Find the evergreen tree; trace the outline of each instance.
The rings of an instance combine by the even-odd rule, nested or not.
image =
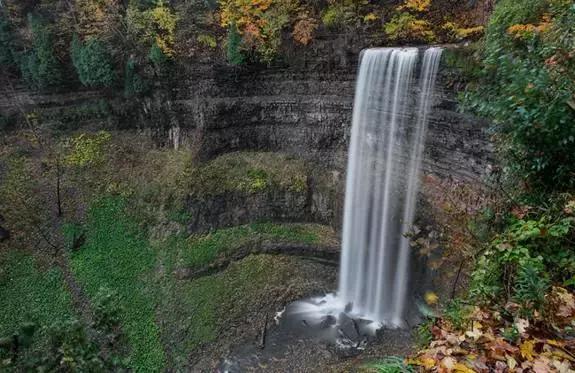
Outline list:
[[[54,52],[54,47],[50,30],[42,21],[33,16],[29,16],[29,22],[32,33],[32,49],[21,58],[20,65],[22,75],[26,81],[32,88],[43,89],[59,86],[63,81],[62,67]]]
[[[124,86],[124,96],[129,97],[140,95],[146,92],[149,87],[147,83],[140,75],[136,70],[136,63],[131,57],[127,62],[125,67]]]
[[[16,65],[15,53],[14,48],[14,36],[12,30],[8,21],[0,14],[0,67],[8,68],[12,67]]]
[[[227,43],[227,56],[228,62],[234,65],[240,65],[244,63],[245,59],[240,49],[242,40],[241,36],[235,24],[231,24],[228,30]]]
[[[164,54],[162,50],[158,45],[159,44],[155,43],[152,46],[148,55],[149,60],[157,67],[161,67],[163,65],[168,61],[168,57]]]
[[[103,44],[98,39],[90,39],[85,44],[80,41],[76,34],[72,40],[71,51],[71,57],[81,83],[85,86],[90,87],[111,87],[114,83],[116,78],[111,59]]]

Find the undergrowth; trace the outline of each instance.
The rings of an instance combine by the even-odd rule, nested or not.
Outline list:
[[[31,322],[45,326],[55,322],[62,321],[74,315],[70,295],[66,288],[60,271],[55,268],[44,270],[39,268],[33,257],[24,253],[13,250],[0,254],[0,336],[15,332],[24,322]]]
[[[119,317],[131,349],[130,358],[130,366],[137,371],[160,371],[164,365],[164,354],[159,335],[159,329],[155,322],[155,307],[154,288],[149,277],[155,265],[155,254],[135,221],[125,213],[126,200],[116,196],[102,198],[93,204],[88,213],[88,222],[86,226],[86,243],[80,250],[72,255],[71,262],[74,273],[88,294],[95,300],[101,288],[107,288],[117,292],[121,309]]]

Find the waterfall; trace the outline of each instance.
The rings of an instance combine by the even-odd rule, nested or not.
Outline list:
[[[337,293],[294,302],[278,314],[278,319],[291,328],[311,327],[312,332],[330,340],[341,340],[347,333],[343,331],[352,319],[355,331],[362,334],[372,332],[382,327],[396,328],[405,326],[409,308],[409,299],[414,297],[414,292],[410,292],[410,261],[411,251],[409,239],[405,237],[413,225],[416,209],[420,171],[429,116],[442,49],[434,47],[425,51],[418,76],[419,84],[415,84],[420,50],[416,48],[389,48],[369,49],[362,52],[356,88],[347,175],[339,288]]]
[[[405,235],[413,224],[418,190],[419,173],[424,146],[427,124],[441,52],[441,48],[430,48],[425,51],[420,74],[419,95],[414,95],[414,75],[419,53],[417,48],[385,48],[365,50],[362,54],[356,89],[347,175],[341,263],[338,296],[340,301],[350,305],[354,313],[389,326],[404,326],[409,279],[410,244]]]

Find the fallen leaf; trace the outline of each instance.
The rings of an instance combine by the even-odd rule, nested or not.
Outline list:
[[[515,368],[517,365],[517,361],[511,356],[507,356],[507,364],[510,369],[515,369]]]
[[[533,361],[534,357],[534,348],[535,342],[532,340],[528,340],[520,345],[520,351],[522,356],[529,361]]]
[[[454,358],[450,357],[447,357],[443,359],[441,363],[442,367],[443,367],[449,371],[452,371],[455,367],[457,363],[457,362]]]
[[[518,332],[522,335],[524,335],[529,327],[529,322],[527,319],[517,318],[514,324]]]
[[[426,292],[424,298],[425,300],[428,305],[434,305],[438,303],[439,297],[433,292]]]
[[[476,373],[474,370],[466,366],[466,365],[462,363],[458,363],[454,365],[453,371],[456,373]]]

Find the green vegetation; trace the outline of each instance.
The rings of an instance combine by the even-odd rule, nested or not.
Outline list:
[[[496,124],[504,163],[512,177],[524,180],[530,188],[548,190],[567,190],[575,185],[575,153],[572,149],[575,145],[575,104],[572,99],[575,95],[575,67],[571,53],[574,34],[571,26],[575,20],[575,12],[570,1],[527,0],[523,1],[503,1],[498,4],[488,27],[482,59],[483,68],[475,86],[467,93],[466,102],[471,109],[494,120]]]
[[[452,367],[458,372],[478,367],[466,357],[473,353],[473,360],[490,369],[497,367],[553,371],[555,366],[572,367],[572,360],[557,353],[572,338],[575,319],[575,253],[572,246],[575,241],[575,90],[575,66],[573,58],[575,7],[570,0],[500,0],[489,22],[484,40],[473,51],[462,56],[448,55],[446,60],[466,73],[467,89],[462,97],[465,108],[487,117],[494,123],[492,130],[502,169],[495,172],[491,180],[499,196],[488,204],[491,238],[479,240],[472,239],[475,262],[472,268],[468,294],[435,311],[442,316],[433,319],[427,347],[419,352],[409,363],[428,369],[435,366]],[[465,347],[457,355],[438,356],[437,352],[454,346]],[[497,361],[490,351],[501,345],[506,345]]]
[[[283,297],[293,298],[303,294],[311,283],[299,280],[297,274],[302,262],[296,258],[271,255],[258,255],[248,257],[238,262],[233,263],[225,270],[219,273],[189,281],[171,282],[165,283],[161,306],[158,313],[161,320],[163,338],[174,366],[186,371],[186,356],[195,351],[201,351],[221,338],[233,338],[237,331],[229,326],[245,323],[246,318],[254,320],[250,315],[257,315],[262,307],[277,304]],[[250,321],[252,327],[249,331],[254,339],[260,330]],[[285,289],[290,289],[286,294]]]
[[[209,234],[192,236],[186,239],[175,238],[171,244],[178,253],[178,266],[183,266],[195,269],[201,268],[219,258],[232,255],[240,248],[244,248],[249,245],[256,245],[266,241],[274,242],[297,243],[316,245],[327,245],[335,241],[333,231],[321,225],[305,224],[286,224],[257,223],[253,224],[217,230]]]
[[[149,86],[142,76],[138,73],[137,68],[136,62],[130,58],[126,63],[124,75],[124,96],[129,98],[130,97],[142,95],[148,91]]]
[[[115,351],[120,335],[118,331],[118,320],[116,316],[117,309],[113,303],[114,295],[108,292],[96,301],[94,312],[95,321],[92,331],[96,332],[105,337],[109,351],[105,354],[101,354],[101,346],[88,336],[87,328],[80,322],[72,318],[66,319],[65,315],[59,314],[56,320],[46,324],[27,322],[0,338],[0,367],[9,371],[114,371],[125,370],[125,363]]]
[[[290,156],[274,153],[231,153],[219,157],[214,160],[193,169],[190,175],[192,195],[202,198],[229,192],[236,192],[251,193],[278,189],[304,193],[307,189],[307,173],[305,163]]]
[[[10,25],[4,18],[0,13],[0,67],[5,68],[11,68],[17,66],[17,61],[14,48],[14,36],[13,31]]]
[[[60,271],[56,268],[42,269],[31,255],[15,250],[0,253],[0,296],[2,307],[0,314],[0,336],[7,335],[16,331],[24,322],[32,322],[42,326],[47,326],[53,323],[63,321],[73,316],[70,296],[67,291]]]
[[[78,74],[79,79],[84,86],[91,87],[110,87],[115,83],[116,78],[111,59],[103,44],[98,39],[90,39],[84,43],[80,41],[77,35],[74,35],[71,47],[71,54],[72,60]]]
[[[119,197],[105,197],[96,202],[90,209],[86,229],[86,244],[77,252],[72,255],[71,262],[74,273],[89,295],[94,299],[102,287],[116,291],[119,297],[121,325],[131,348],[130,357],[130,366],[139,371],[159,371],[163,366],[165,361],[164,354],[160,340],[158,327],[155,322],[155,305],[153,288],[149,277],[155,265],[155,254],[135,222],[125,212],[126,201]]]
[[[230,64],[263,63],[269,65],[282,60],[291,46],[286,37],[290,35],[294,42],[303,46],[311,45],[319,32],[327,31],[366,32],[388,38],[391,42],[416,43],[439,39],[444,42],[474,39],[482,30],[475,19],[464,16],[470,7],[466,3],[445,5],[446,0],[406,0],[400,5],[372,0],[330,0],[321,2],[310,0],[194,0],[190,1],[142,0],[120,1],[112,0],[78,0],[73,3],[62,0],[39,3],[4,0],[5,4],[0,10],[0,66],[9,67],[13,79],[17,78],[15,66],[20,66],[21,76],[33,89],[44,89],[78,85],[64,77],[74,68],[81,84],[86,87],[97,88],[113,87],[118,81],[124,81],[125,97],[134,97],[146,91],[140,80],[133,74],[136,70],[144,82],[163,84],[170,73],[192,58],[210,56],[215,59],[226,58]],[[31,19],[29,27],[24,23],[27,16]],[[162,74],[157,73],[162,65]]]
[[[29,24],[32,34],[32,46],[31,50],[21,57],[20,66],[22,75],[26,82],[32,87],[39,89],[45,89],[59,86],[63,81],[63,77],[62,66],[55,53],[55,46],[52,39],[52,34],[50,28],[43,21],[38,18],[33,16],[29,16]]]
[[[414,373],[416,370],[412,367],[406,364],[402,358],[396,357],[389,357],[379,362],[369,365],[375,372],[380,373]]]
[[[245,59],[240,49],[241,45],[241,37],[239,33],[235,24],[231,24],[228,29],[228,33],[226,47],[227,56],[228,62],[234,65],[240,65],[244,63]]]

